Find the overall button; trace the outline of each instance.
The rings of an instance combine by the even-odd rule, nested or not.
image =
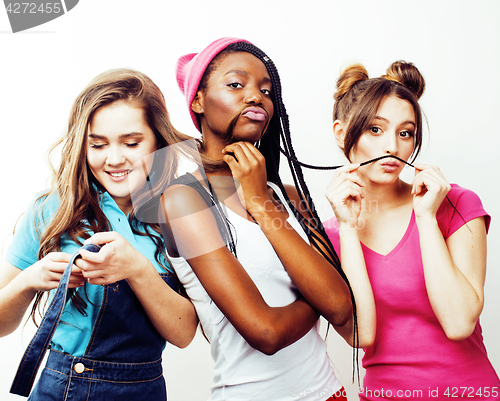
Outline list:
[[[79,374],[83,373],[85,371],[85,367],[84,364],[80,363],[78,363],[74,365],[74,371]]]

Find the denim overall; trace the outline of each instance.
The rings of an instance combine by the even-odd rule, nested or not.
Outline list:
[[[126,280],[104,286],[103,298],[101,306],[90,340],[83,357],[77,357],[57,351],[51,350],[39,380],[28,400],[41,401],[83,400],[87,401],[130,400],[162,401],[167,399],[165,382],[163,377],[161,357],[165,341],[156,330]],[[38,330],[24,355],[11,388],[11,393],[28,396],[39,364],[45,352],[44,346],[49,343],[65,303],[70,266],[74,262],[73,257],[64,276]],[[161,273],[163,280],[177,292],[178,280],[169,273]],[[62,300],[62,306],[58,309],[52,305]]]

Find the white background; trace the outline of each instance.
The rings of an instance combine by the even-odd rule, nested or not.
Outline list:
[[[6,12],[0,9],[0,166],[1,176],[0,241],[5,249],[16,221],[34,194],[49,184],[50,171],[46,159],[46,151],[64,130],[71,105],[79,92],[94,76],[109,68],[130,67],[147,73],[164,92],[174,126],[188,134],[196,134],[182,96],[176,85],[174,67],[177,56],[199,51],[214,39],[224,36],[244,37],[262,48],[276,63],[282,79],[284,101],[291,119],[292,135],[298,157],[305,162],[320,164],[342,164],[344,160],[334,143],[331,131],[332,94],[341,67],[355,61],[364,63],[371,76],[380,76],[394,60],[403,59],[415,63],[426,79],[427,89],[420,102],[430,126],[419,161],[438,165],[448,179],[478,193],[491,216],[485,308],[481,317],[486,347],[494,367],[500,369],[499,319],[496,310],[500,302],[500,211],[497,166],[500,137],[498,131],[500,79],[500,0],[315,1],[300,2],[291,0],[218,1],[82,0],[73,10],[56,20],[24,32],[11,34]],[[167,346],[164,366],[170,401],[202,401],[208,398],[212,363],[207,342],[200,336],[184,351]],[[22,353],[34,330],[29,325],[0,340],[0,400],[21,399],[7,393]],[[355,385],[351,385],[351,350],[332,330],[328,340],[329,355],[342,382],[349,391],[350,400],[357,400]],[[306,177],[322,218],[333,215],[322,194],[332,173],[306,171]]]

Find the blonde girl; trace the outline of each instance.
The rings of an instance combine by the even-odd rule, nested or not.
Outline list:
[[[43,296],[49,292],[51,304],[19,367],[11,392],[27,396],[30,392],[39,362],[50,343],[50,354],[37,385],[29,397],[34,400],[166,400],[166,388],[162,373],[161,356],[166,340],[182,348],[188,345],[195,333],[197,318],[191,302],[179,294],[177,282],[165,257],[164,248],[158,224],[144,222],[135,217],[157,211],[159,196],[174,177],[179,158],[175,145],[187,138],[172,128],[162,93],[146,75],[134,70],[119,69],[108,71],[94,78],[78,97],[71,110],[67,132],[61,142],[63,146],[60,167],[54,173],[52,188],[36,198],[17,226],[12,243],[2,264],[0,279],[0,335],[5,336],[18,327],[30,303],[35,300],[32,312],[33,319]],[[61,278],[74,253],[81,256],[69,267],[68,302],[64,302],[66,281]],[[96,253],[79,249],[84,242],[101,245],[101,250]],[[168,161],[156,154],[171,146]],[[61,303],[61,316],[55,316],[55,303]],[[136,194],[136,202],[132,204],[132,193]]]

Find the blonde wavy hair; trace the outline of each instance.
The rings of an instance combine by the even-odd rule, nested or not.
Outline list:
[[[118,101],[123,101],[142,110],[146,121],[154,133],[158,149],[175,144],[180,146],[170,148],[168,163],[161,159],[154,162],[152,169],[155,175],[155,185],[147,192],[138,196],[134,203],[134,210],[128,215],[131,226],[136,234],[150,237],[157,247],[155,257],[160,265],[164,266],[167,262],[159,224],[142,222],[135,218],[137,213],[151,210],[156,214],[161,195],[176,175],[182,152],[189,156],[190,148],[182,142],[191,138],[177,131],[171,123],[162,92],[150,78],[141,72],[130,69],[113,69],[98,75],[84,88],[75,101],[71,109],[66,133],[49,149],[49,156],[62,144],[60,164],[58,168],[51,166],[53,172],[51,188],[39,198],[35,204],[43,208],[44,203],[52,196],[57,196],[58,204],[57,210],[47,223],[42,222],[37,228],[37,233],[40,240],[39,259],[51,252],[60,251],[62,236],[80,244],[93,233],[110,230],[111,226],[99,205],[99,184],[88,167],[87,160],[87,138],[88,128],[95,112],[100,108]],[[71,300],[79,312],[85,315],[86,301],[74,290],[70,290]],[[43,308],[40,302],[44,292],[39,292],[36,297],[31,314],[34,321],[36,309],[41,316]],[[44,227],[43,232],[40,232],[40,225]]]

